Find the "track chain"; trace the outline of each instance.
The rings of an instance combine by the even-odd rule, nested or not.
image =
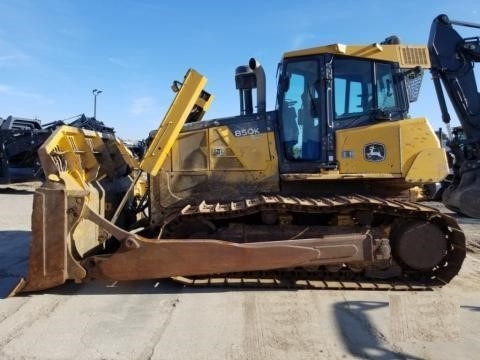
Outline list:
[[[203,201],[198,205],[187,205],[181,211],[181,216],[201,216],[208,219],[216,219],[237,217],[251,214],[259,211],[272,209],[296,212],[315,213],[331,213],[361,209],[377,212],[387,213],[397,216],[405,216],[428,218],[429,216],[441,214],[437,209],[417,203],[395,200],[389,200],[376,197],[369,197],[361,195],[318,197],[315,198],[311,197],[302,198],[298,197],[275,195],[261,195],[256,197],[244,199],[239,201],[210,203]]]
[[[181,212],[180,217],[193,217],[213,220],[239,217],[265,210],[277,210],[289,212],[326,214],[341,213],[360,210],[386,215],[399,219],[417,219],[434,222],[444,231],[449,242],[449,246],[445,261],[434,269],[428,274],[405,271],[406,276],[381,280],[367,278],[360,273],[342,269],[340,273],[332,273],[322,270],[314,272],[308,271],[277,271],[214,275],[207,277],[180,277],[172,278],[177,282],[191,286],[251,287],[272,288],[372,290],[404,290],[409,291],[428,290],[445,285],[458,274],[466,254],[465,236],[455,219],[443,214],[439,210],[422,204],[382,198],[358,195],[305,198],[276,195],[261,195],[256,197],[234,202],[222,203],[208,203],[204,201],[197,205],[187,205]]]
[[[340,278],[333,276],[335,274],[329,274],[324,276],[320,275],[315,279],[310,275],[305,278],[297,278],[291,277],[284,278],[275,272],[263,272],[263,274],[256,273],[242,274],[225,274],[221,276],[199,277],[173,277],[172,280],[183,285],[197,287],[227,287],[240,288],[291,289],[330,290],[358,290],[381,291],[431,291],[435,288],[443,286],[443,282],[432,279],[426,279],[423,281],[419,281],[395,279],[394,281],[367,279],[361,276]]]

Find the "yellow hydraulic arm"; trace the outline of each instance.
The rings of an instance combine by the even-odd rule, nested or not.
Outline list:
[[[212,95],[202,89],[208,80],[206,78],[191,68],[185,76],[183,84],[174,81],[172,88],[177,92],[176,96],[164,118],[153,140],[149,146],[143,159],[140,164],[140,168],[144,171],[153,176],[157,175],[180,132],[185,122],[192,122],[201,120],[203,115],[210,105],[213,99]]]

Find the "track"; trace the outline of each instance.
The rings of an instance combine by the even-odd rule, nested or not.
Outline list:
[[[336,277],[332,274],[327,274],[320,276],[315,280],[311,274],[303,278],[297,274],[297,278],[292,277],[292,274],[286,279],[274,272],[265,272],[262,274],[258,273],[236,274],[226,274],[222,276],[198,277],[175,277],[171,279],[176,282],[187,286],[200,287],[230,287],[234,288],[297,289],[326,290],[359,290],[382,291],[431,291],[435,288],[443,286],[443,282],[432,279],[425,279],[425,281],[416,281],[405,279],[395,279],[391,281],[386,281],[370,279],[361,276],[351,277],[346,275],[344,279]]]
[[[436,209],[417,203],[355,195],[312,198],[304,198],[275,195],[264,195],[235,202],[221,203],[208,203],[204,201],[197,205],[187,205],[173,222],[188,219],[213,222],[232,221],[266,211],[273,211],[283,214],[288,221],[290,213],[297,217],[308,214],[312,216],[328,215],[338,219],[343,219],[351,217],[364,222],[381,220],[387,223],[381,226],[388,227],[397,222],[422,221],[434,224],[444,233],[448,243],[445,255],[441,263],[427,271],[416,271],[403,265],[394,263],[392,267],[400,270],[400,274],[389,275],[386,271],[384,275],[371,277],[364,271],[353,271],[346,267],[334,272],[327,271],[324,266],[317,269],[291,269],[279,271],[226,274],[198,277],[175,277],[175,281],[191,286],[252,287],[273,288],[344,289],[367,290],[430,290],[448,283],[459,271],[466,254],[465,237],[455,219],[441,213]],[[335,226],[329,226],[330,230],[335,230]],[[363,219],[366,213],[368,220]]]

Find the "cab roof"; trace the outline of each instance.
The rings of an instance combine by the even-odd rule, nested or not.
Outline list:
[[[391,45],[386,45],[378,43],[374,43],[369,45],[347,45],[338,43],[329,45],[292,51],[284,53],[283,59],[324,54],[328,54],[341,55],[369,59],[380,60],[394,62],[398,62],[401,68],[410,68],[418,66],[425,68],[430,68],[430,60],[427,47],[422,45],[403,45],[399,44]]]

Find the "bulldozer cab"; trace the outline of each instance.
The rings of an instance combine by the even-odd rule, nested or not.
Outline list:
[[[336,163],[334,137],[335,130],[352,128],[379,122],[404,119],[408,112],[408,101],[407,92],[398,63],[365,58],[324,54],[287,58],[282,62],[278,90],[278,110],[280,134],[279,146],[283,159],[280,170],[285,173],[292,172],[318,172],[319,168],[331,168]]]

